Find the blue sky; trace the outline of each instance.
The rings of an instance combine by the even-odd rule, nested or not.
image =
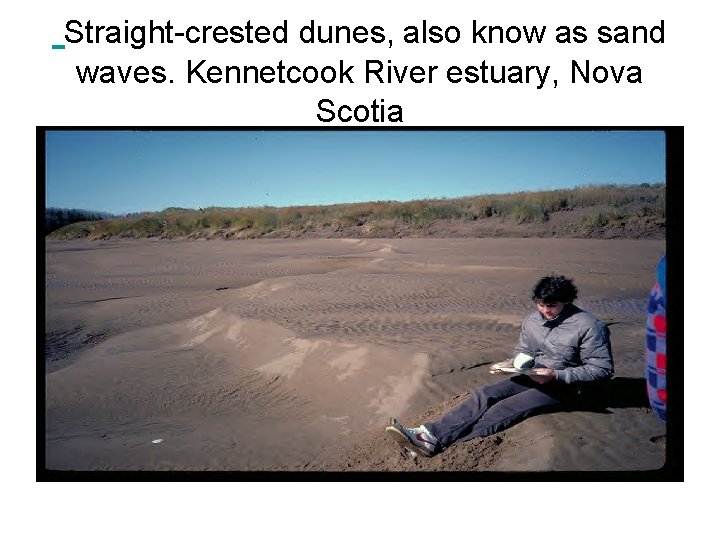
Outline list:
[[[407,200],[553,189],[591,184],[665,182],[665,137],[662,131],[338,131],[269,131],[47,131],[46,136],[46,207],[74,208],[122,214],[131,212],[160,210],[172,206],[192,208],[207,207],[289,206],[387,200]]]

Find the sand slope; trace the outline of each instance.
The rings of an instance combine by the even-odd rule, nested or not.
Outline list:
[[[244,241],[97,241],[47,242],[46,247],[45,446],[47,467],[56,470],[173,470],[647,470],[663,466],[665,426],[650,413],[642,399],[644,306],[655,266],[665,243],[655,240],[465,239],[297,239]],[[387,416],[418,422],[441,413],[476,385],[495,380],[486,367],[510,354],[522,319],[531,307],[527,292],[538,276],[556,270],[577,279],[582,306],[610,323],[619,381],[616,399],[592,411],[560,412],[531,418],[497,436],[460,445],[431,460],[409,461],[382,433]]]

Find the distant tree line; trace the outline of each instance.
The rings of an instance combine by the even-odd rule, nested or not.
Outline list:
[[[117,216],[105,212],[91,211],[80,209],[72,209],[54,208],[52,207],[45,210],[45,235],[64,226],[75,223],[86,221],[96,221],[114,218]]]

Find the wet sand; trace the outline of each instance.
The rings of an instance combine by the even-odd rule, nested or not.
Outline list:
[[[665,460],[665,425],[652,414],[643,400],[644,310],[656,263],[666,247],[660,240],[501,239],[402,239],[174,240],[51,241],[46,243],[45,339],[45,459],[50,470],[339,471],[641,471],[661,468]],[[388,416],[419,422],[442,413],[475,386],[496,380],[487,367],[511,354],[523,316],[533,309],[528,292],[538,276],[554,271],[574,278],[581,293],[577,304],[610,324],[616,366],[615,395],[593,410],[554,413],[533,417],[498,435],[461,444],[432,459],[408,460],[382,432]]]

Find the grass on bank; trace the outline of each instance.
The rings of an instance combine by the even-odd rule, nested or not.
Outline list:
[[[157,237],[196,237],[255,238],[278,232],[287,233],[317,231],[336,233],[353,231],[367,234],[404,228],[415,229],[420,233],[434,223],[445,220],[468,222],[496,221],[509,224],[541,226],[560,212],[576,212],[578,217],[567,221],[559,233],[569,236],[587,237],[609,228],[630,228],[638,234],[660,230],[665,231],[665,184],[646,184],[623,186],[611,185],[589,186],[560,190],[487,195],[452,199],[420,200],[405,202],[385,201],[319,206],[230,208],[214,207],[200,209],[168,208],[160,212],[144,213],[123,218],[75,223],[53,231],[47,237],[56,239],[130,237],[134,238]]]

